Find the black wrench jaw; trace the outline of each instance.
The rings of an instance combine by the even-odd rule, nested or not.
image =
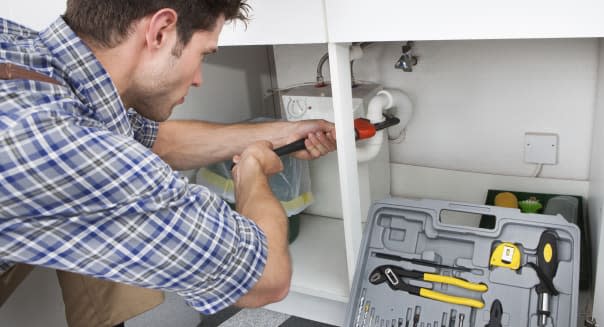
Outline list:
[[[378,267],[373,270],[373,271],[369,276],[369,280],[372,284],[377,285],[382,283],[386,281],[385,275],[381,268],[383,267]]]

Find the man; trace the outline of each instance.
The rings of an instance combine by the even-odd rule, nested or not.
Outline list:
[[[189,87],[202,85],[201,59],[217,50],[218,37],[225,20],[246,19],[247,7],[244,0],[155,0],[121,1],[68,0],[66,14],[40,33],[5,20],[0,20],[0,64],[6,73],[0,83],[0,272],[2,276],[1,304],[33,265],[58,269],[69,326],[113,326],[161,303],[160,289],[179,293],[194,309],[210,314],[233,304],[244,307],[256,307],[282,299],[287,293],[292,271],[287,246],[287,216],[269,188],[267,177],[282,170],[282,163],[271,149],[307,137],[306,149],[295,154],[298,158],[313,159],[335,150],[335,126],[324,121],[226,125],[197,121],[166,121],[175,106],[183,102]],[[188,169],[231,158],[236,164],[233,170],[237,203],[236,211],[202,186],[188,184],[175,170]]]

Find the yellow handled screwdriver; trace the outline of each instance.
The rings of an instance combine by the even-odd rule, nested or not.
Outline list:
[[[556,232],[549,230],[542,233],[538,246],[537,261],[537,272],[541,282],[536,286],[536,290],[539,296],[538,299],[538,326],[545,326],[551,313],[551,296],[559,294],[553,285],[553,280],[557,272],[559,260],[558,257],[558,238]]]

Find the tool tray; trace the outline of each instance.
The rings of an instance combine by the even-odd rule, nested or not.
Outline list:
[[[499,321],[502,326],[539,326],[540,318],[546,317],[546,326],[577,326],[579,280],[580,232],[576,225],[568,223],[561,215],[522,214],[518,209],[423,199],[419,200],[393,198],[376,202],[371,207],[363,238],[344,326],[385,327],[454,327],[499,326],[491,322],[491,310],[496,299],[500,301],[502,312]],[[558,264],[553,280],[553,285],[559,294],[549,296],[549,315],[538,316],[539,297],[535,287],[542,282],[533,266],[538,266],[538,248],[542,234],[547,231],[557,236],[556,248]],[[466,289],[445,283],[438,276],[436,282],[428,282],[415,278],[400,278],[371,273],[393,266],[404,269],[460,278],[476,284],[485,284],[488,289],[484,292]],[[440,218],[443,213],[489,215],[495,217],[495,224],[493,229],[444,224]],[[520,269],[491,265],[491,256],[496,246],[503,241],[515,244],[520,255]],[[442,294],[469,299],[474,306],[450,303],[449,298],[439,297],[437,300],[390,288],[390,282],[402,282],[418,289],[423,287],[422,295]],[[411,259],[419,259],[447,267],[437,267],[423,263],[394,260],[387,256],[395,256]],[[481,309],[475,302],[485,303]],[[459,321],[463,314],[463,326]]]

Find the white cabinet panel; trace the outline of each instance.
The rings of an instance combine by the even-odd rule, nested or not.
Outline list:
[[[513,0],[495,2],[479,0],[461,0],[457,1],[437,0],[412,1],[388,0],[367,1],[363,0],[325,0],[329,35],[329,42],[424,40],[459,39],[526,38],[591,37],[604,36],[604,25],[601,14],[604,9],[604,2],[596,0],[558,1],[535,0],[531,1]]]
[[[270,0],[248,0],[251,7],[251,19],[246,30],[245,25],[241,22],[231,23],[224,26],[220,39],[220,45],[285,44],[314,43],[326,43],[327,39],[323,0],[290,0],[286,1]],[[28,27],[39,30],[45,27],[65,11],[66,0],[48,0],[44,1],[22,0],[17,2],[5,0],[0,0],[0,5],[4,8],[0,16],[20,23]]]
[[[35,30],[41,30],[43,29],[64,13],[66,6],[66,0],[47,0],[43,1],[27,0],[14,1],[0,0],[0,5],[3,9],[0,15],[2,17],[12,20]]]
[[[323,43],[327,41],[323,0],[290,0],[286,1],[274,0],[248,0],[251,7],[251,19],[246,30],[244,23],[238,21],[224,25],[219,44],[224,45],[278,44]]]

